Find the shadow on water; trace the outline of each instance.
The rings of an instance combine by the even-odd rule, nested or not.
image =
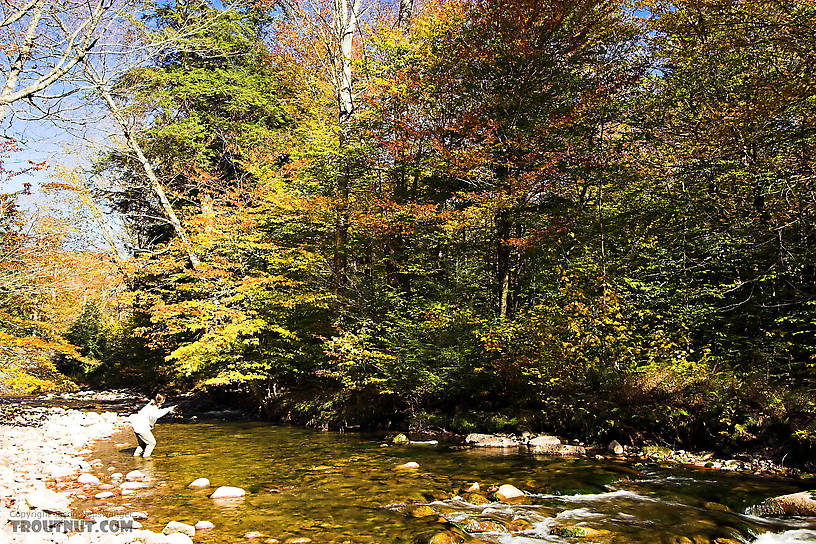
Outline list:
[[[92,456],[104,461],[99,471],[106,480],[110,465],[121,473],[138,468],[155,480],[152,487],[121,498],[115,505],[128,511],[145,510],[151,514],[144,527],[158,531],[169,519],[191,523],[201,520],[213,521],[216,529],[197,532],[196,543],[247,542],[241,536],[249,530],[282,540],[302,535],[316,542],[357,543],[426,542],[431,535],[447,528],[438,517],[416,519],[404,515],[400,504],[413,501],[427,503],[450,521],[462,522],[475,516],[507,522],[521,517],[534,525],[524,535],[479,534],[486,542],[528,544],[577,541],[549,535],[551,525],[581,524],[612,533],[594,541],[613,543],[697,543],[728,537],[750,542],[761,532],[816,528],[816,524],[801,520],[767,520],[740,515],[746,507],[770,496],[802,490],[802,482],[754,478],[739,474],[627,465],[613,462],[539,457],[515,452],[480,449],[462,450],[428,446],[382,448],[377,436],[326,433],[254,422],[204,422],[192,424],[159,424],[155,430],[158,445],[152,459],[130,458],[135,440],[127,431],[98,444]],[[510,483],[530,493],[524,505],[472,505],[459,500],[433,500],[475,481],[485,484]],[[199,477],[209,478],[214,486],[229,485],[245,488],[249,494],[243,499],[215,501],[206,497],[213,489],[189,489],[186,484]],[[78,510],[111,511],[104,501],[88,500],[73,503]],[[394,470],[407,461],[417,461],[421,467],[414,471]]]

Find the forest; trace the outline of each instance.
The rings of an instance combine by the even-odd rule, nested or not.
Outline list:
[[[785,444],[800,452],[813,452],[816,439],[816,5],[812,0],[286,0],[223,4],[192,0],[67,2],[5,2],[0,27],[2,154],[0,223],[0,389],[21,394],[92,384],[98,387],[137,387],[147,392],[204,389],[239,399],[270,419],[333,429],[431,429],[457,432],[548,431],[584,440],[654,441],[688,448]],[[38,142],[13,135],[27,123],[66,131],[80,150],[61,161],[23,162]],[[44,180],[36,187],[14,185],[23,175]],[[33,194],[51,207],[25,205]]]

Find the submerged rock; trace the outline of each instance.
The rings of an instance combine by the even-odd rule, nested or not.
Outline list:
[[[481,533],[485,532],[496,533],[507,533],[511,531],[502,523],[498,521],[490,519],[485,519],[469,518],[464,522],[463,527],[468,533]]]
[[[704,507],[710,510],[721,511],[726,512],[730,512],[731,510],[729,507],[720,503],[710,501],[704,502]]]
[[[150,484],[146,482],[136,481],[127,481],[120,484],[120,489],[125,490],[130,490],[141,489],[150,487]]]
[[[139,470],[129,471],[125,476],[125,479],[131,482],[144,480],[148,478],[148,475],[143,472]]]
[[[237,487],[227,486],[220,486],[208,497],[212,499],[225,498],[233,498],[242,497],[246,494],[245,490]]]
[[[490,500],[485,496],[479,493],[467,493],[462,496],[462,499],[472,504],[477,505],[481,505],[490,503]]]
[[[464,540],[460,538],[452,532],[440,532],[435,534],[429,539],[428,544],[460,544]]]
[[[508,524],[508,529],[512,532],[517,532],[530,531],[534,529],[533,523],[523,519],[515,519]]]
[[[418,469],[420,465],[418,463],[414,462],[408,462],[403,464],[396,467],[397,469],[410,470]]]
[[[435,516],[436,514],[432,507],[425,505],[409,505],[405,510],[406,515],[417,518],[422,518],[426,517]]]
[[[466,436],[465,443],[468,445],[476,447],[498,447],[502,448],[515,447],[519,446],[519,441],[514,438],[504,436],[487,434],[471,433]]]
[[[611,531],[595,529],[589,527],[577,526],[570,527],[552,527],[549,532],[553,535],[564,537],[579,538],[594,538],[609,535]]]
[[[191,544],[193,542],[189,536],[182,533],[173,533],[169,534],[155,533],[149,533],[144,540],[144,544]]]
[[[249,531],[243,535],[243,537],[248,539],[261,538],[265,535],[257,531]]]

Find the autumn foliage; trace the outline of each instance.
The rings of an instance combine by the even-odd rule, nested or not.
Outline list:
[[[813,438],[816,276],[813,196],[816,105],[812,73],[816,44],[808,23],[816,13],[811,2],[663,2],[434,0],[398,3],[360,0],[346,3],[296,2],[283,9],[265,3],[222,11],[203,2],[158,5],[150,14],[148,28],[164,36],[195,20],[197,32],[180,32],[149,63],[127,71],[112,91],[135,124],[133,129],[189,239],[185,248],[131,151],[118,149],[100,154],[94,169],[110,182],[92,195],[98,205],[122,218],[120,234],[129,239],[121,273],[128,309],[106,333],[116,338],[91,376],[108,382],[138,375],[182,388],[199,386],[248,395],[269,416],[331,426],[407,424],[455,430],[525,428],[596,438],[717,446],[780,439],[808,448]],[[91,254],[61,253],[71,271]],[[71,312],[36,304],[55,323]],[[82,354],[90,353],[88,339],[73,330]],[[126,363],[138,353],[141,368]],[[8,240],[29,247],[42,242]]]

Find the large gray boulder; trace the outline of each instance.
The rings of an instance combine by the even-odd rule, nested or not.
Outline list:
[[[762,516],[789,516],[816,517],[816,491],[803,491],[798,493],[788,494],[770,498],[757,505],[748,508],[745,513]]]
[[[506,448],[519,446],[519,442],[516,438],[504,436],[488,434],[472,433],[465,437],[465,444],[476,447],[489,447]]]
[[[613,440],[608,446],[609,453],[616,455],[622,455],[624,452],[624,448],[617,440]]]
[[[579,446],[566,444],[545,444],[531,447],[531,452],[535,454],[558,456],[581,456],[586,454],[586,450],[583,446]]]
[[[542,446],[551,446],[561,444],[561,441],[558,437],[549,435],[541,435],[530,439],[526,444],[531,447]]]

